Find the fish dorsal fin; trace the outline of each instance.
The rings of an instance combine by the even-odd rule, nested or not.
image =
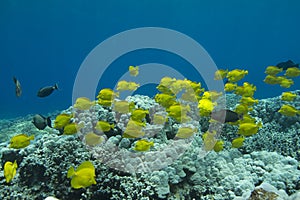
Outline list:
[[[77,167],[76,171],[77,171],[88,168],[90,169],[94,169],[94,168],[93,164],[89,161],[86,161],[81,164],[81,165]]]
[[[71,166],[67,172],[67,178],[68,178],[72,177],[75,173],[75,171],[73,167]]]
[[[23,133],[15,136],[20,136],[29,137],[29,136]]]
[[[80,99],[84,100],[91,101],[89,98],[85,97],[80,97]]]

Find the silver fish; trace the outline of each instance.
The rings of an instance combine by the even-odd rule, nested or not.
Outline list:
[[[22,90],[21,85],[19,81],[16,77],[13,77],[13,80],[15,84],[16,88],[15,87],[15,92],[17,97],[20,97],[22,93]]]

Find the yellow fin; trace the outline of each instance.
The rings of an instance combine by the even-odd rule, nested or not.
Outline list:
[[[68,171],[67,174],[67,178],[68,178],[72,177],[75,173],[75,171],[73,167],[71,166]]]
[[[80,171],[78,170],[89,168],[90,169],[94,169],[94,164],[93,166],[92,162],[88,161],[86,161],[84,162],[77,167],[76,171]]]

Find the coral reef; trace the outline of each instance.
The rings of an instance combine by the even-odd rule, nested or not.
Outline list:
[[[155,151],[132,153],[133,141],[127,138],[122,138],[119,133],[123,129],[122,124],[105,134],[106,146],[92,148],[84,144],[84,134],[92,130],[95,122],[99,120],[105,120],[110,123],[114,123],[116,118],[120,124],[125,123],[130,118],[126,114],[117,116],[112,110],[98,105],[87,111],[78,111],[75,121],[84,126],[77,135],[61,135],[59,131],[48,127],[44,130],[37,130],[31,123],[32,116],[28,116],[15,120],[4,120],[0,122],[1,129],[2,140],[0,154],[1,163],[0,174],[0,199],[44,199],[51,196],[61,199],[143,199],[213,199],[217,200],[228,199],[258,199],[267,197],[271,199],[296,199],[300,189],[299,150],[299,116],[293,117],[286,117],[277,112],[283,102],[277,97],[270,99],[260,100],[251,112],[251,116],[263,120],[263,126],[256,135],[246,139],[243,147],[239,149],[230,149],[230,142],[225,142],[225,150],[218,153],[204,151],[202,147],[203,143],[200,131],[191,140],[168,140],[181,125],[170,120],[163,126],[147,126],[146,133],[153,138]],[[94,164],[96,171],[96,185],[80,189],[72,189],[66,174],[70,166],[77,166],[87,159]],[[18,150],[8,148],[9,138],[16,134],[23,133],[35,134],[35,140],[28,147]],[[153,99],[139,95],[127,97],[126,101],[134,101],[138,108],[149,109],[154,112],[164,112]],[[6,183],[3,172],[4,162],[14,160],[18,163],[17,174],[10,183]],[[220,137],[225,141],[236,136],[236,127],[225,124]],[[196,115],[189,125],[196,126],[203,132],[207,130],[209,122],[206,118],[199,119]],[[226,95],[227,108],[233,109],[239,100],[238,95]],[[74,108],[70,107],[62,113],[71,113]],[[299,98],[292,105],[299,108]],[[129,170],[117,170],[122,166]],[[167,141],[171,145],[166,145]]]

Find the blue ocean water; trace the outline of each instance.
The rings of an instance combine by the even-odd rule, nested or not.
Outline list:
[[[1,93],[0,104],[0,118],[7,118],[20,116],[31,113],[45,113],[65,109],[72,105],[72,91],[77,72],[87,55],[101,42],[114,35],[126,30],[142,27],[162,27],[172,29],[188,35],[204,47],[219,68],[235,69],[236,68],[247,69],[250,73],[242,80],[251,82],[257,86],[256,98],[265,98],[279,95],[284,91],[299,89],[300,78],[296,78],[293,86],[288,89],[281,88],[277,85],[268,85],[263,82],[265,76],[264,71],[266,67],[290,59],[299,64],[300,41],[299,14],[300,2],[296,0],[283,1],[279,0],[247,1],[232,0],[224,1],[220,0],[158,1],[86,1],[82,0],[64,1],[55,0],[51,1],[39,1],[35,0],[21,1],[1,0],[0,5],[0,89]],[[113,87],[120,75],[127,70],[128,66],[154,62],[168,65],[180,70],[187,78],[197,81],[198,77],[190,69],[187,62],[169,53],[156,50],[141,50],[124,55],[111,64],[98,84],[98,88]],[[36,94],[40,87],[51,85],[58,83],[60,90],[45,98],[38,98]],[[16,98],[12,79],[13,75],[17,77],[22,84],[23,94],[20,98]],[[146,88],[142,92],[151,95],[151,88]]]

